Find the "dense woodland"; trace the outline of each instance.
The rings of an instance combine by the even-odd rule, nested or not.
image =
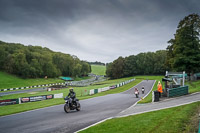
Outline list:
[[[100,62],[96,61],[94,62],[87,62],[91,65],[101,65],[105,66],[105,63]]]
[[[125,58],[121,57],[118,58],[118,59],[111,63],[107,64],[107,70],[106,72],[107,76],[111,77],[112,78],[118,78],[136,75],[159,75],[164,74],[166,69],[167,69],[165,64],[166,58],[166,54],[167,54],[165,50],[159,50],[161,51],[153,52],[141,53],[137,55],[132,55]]]
[[[21,44],[7,43],[0,41],[0,70],[12,74],[25,78],[42,78],[46,76],[49,77],[57,77],[62,75],[65,76],[77,77],[78,76],[87,75],[90,71],[91,73],[91,68],[89,64],[87,62],[79,60],[79,58],[68,54],[64,54],[59,52],[54,52],[47,48],[43,48],[39,46],[25,46]]]
[[[126,58],[120,57],[112,62],[112,63],[107,64],[107,69],[106,73],[109,77],[114,78],[119,78],[128,76],[139,75],[153,75],[160,74],[158,75],[164,74],[166,70],[171,71],[175,71],[179,72],[186,71],[186,73],[190,76],[194,74],[195,73],[200,72],[200,43],[199,39],[200,35],[200,16],[197,14],[190,14],[180,21],[173,39],[168,40],[169,46],[164,50],[153,52],[141,53],[137,55],[132,55]]]

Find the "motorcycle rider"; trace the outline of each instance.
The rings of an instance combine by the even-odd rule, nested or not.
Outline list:
[[[144,94],[145,88],[144,90],[144,86],[142,86],[142,94]]]
[[[138,98],[139,92],[140,91],[136,88],[135,87],[135,92],[136,98]]]
[[[70,104],[71,102],[73,106],[76,101],[76,94],[73,90],[73,88],[71,88],[70,87],[68,96],[70,99]]]

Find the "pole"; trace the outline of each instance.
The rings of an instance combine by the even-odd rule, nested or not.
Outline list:
[[[184,87],[185,77],[185,71],[183,71],[183,85]]]
[[[164,75],[168,77],[168,71],[166,71],[166,75]]]

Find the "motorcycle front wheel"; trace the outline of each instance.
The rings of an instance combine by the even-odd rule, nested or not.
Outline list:
[[[79,102],[77,102],[77,106],[76,110],[79,111],[80,111],[80,109],[81,107]]]
[[[64,111],[67,113],[71,112],[70,111],[70,108],[67,103],[66,105],[65,103],[64,107]]]

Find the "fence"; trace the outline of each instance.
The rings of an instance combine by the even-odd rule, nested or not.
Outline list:
[[[181,86],[181,87],[169,89],[167,91],[167,96],[170,97],[180,96],[188,94],[189,92],[188,86]]]

